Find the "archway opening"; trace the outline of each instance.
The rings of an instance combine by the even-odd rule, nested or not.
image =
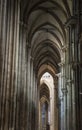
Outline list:
[[[40,86],[39,84],[40,88],[40,92],[39,103],[39,122],[40,130],[52,130],[56,129],[58,130],[58,115],[57,100],[57,96],[58,96],[56,91],[54,83],[54,79],[52,75],[48,72],[46,72],[41,76],[40,81]]]

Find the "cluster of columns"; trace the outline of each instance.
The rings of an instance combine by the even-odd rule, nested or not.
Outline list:
[[[66,130],[66,129],[68,130],[73,129],[75,130],[75,122],[76,124],[75,119],[75,95],[74,80],[74,74],[72,68],[71,70],[71,66],[65,59],[65,62],[63,62],[60,64],[59,64],[61,68],[61,73],[57,74],[59,78],[58,88],[59,96],[59,102],[60,100],[59,105],[60,116],[61,114],[60,119],[60,124],[59,128],[62,130]],[[68,47],[66,46],[63,51],[64,51],[65,57],[68,57]]]
[[[38,129],[38,114],[37,116],[38,110],[38,106],[37,108],[38,100],[38,96],[37,82],[34,68],[33,67],[33,60],[31,57],[31,52],[30,54],[31,48],[28,47],[26,41],[26,35],[27,29],[23,22],[20,22],[20,1],[18,0],[0,0],[0,130],[25,130],[30,129],[28,130],[36,129],[34,130]]]
[[[82,20],[81,16],[82,10],[82,6],[81,8],[82,3],[81,1],[75,2],[77,1],[74,1],[73,12],[73,16],[68,20],[66,24],[67,36],[68,36],[67,40],[67,44],[62,49],[63,58],[60,64],[59,64],[61,69],[61,73],[57,74],[59,78],[58,88],[59,90],[59,98],[60,102],[59,107],[61,115],[60,118],[60,124],[59,128],[62,130],[80,130],[82,127],[82,99],[81,101],[82,91],[81,87],[82,79],[82,58],[81,60],[82,54],[81,55],[82,49],[82,33],[81,28]]]
[[[71,23],[75,20],[71,18],[69,22],[69,25],[67,30],[69,34],[68,37],[68,44],[64,47],[62,49],[64,57],[63,61],[59,64],[61,68],[61,73],[60,78],[61,76],[60,82],[62,83],[59,83],[61,87],[62,88],[58,88],[61,89],[60,95],[61,105],[60,110],[61,108],[61,130],[72,130],[72,129],[76,130],[76,111],[75,107],[76,109],[76,105],[75,98],[76,100],[75,89],[76,91],[75,86],[75,69],[76,55],[76,51],[75,38],[76,34],[75,29],[75,22],[73,23]]]
[[[82,82],[82,1],[80,0],[78,2],[78,10],[77,8],[78,12],[78,23],[77,27],[78,33],[78,41],[77,45],[78,43],[77,48],[78,46],[77,53],[77,58],[78,64],[76,64],[75,76],[77,77],[75,77],[76,83],[76,97],[77,95],[76,100],[77,104],[76,109],[76,113],[77,127],[78,130],[81,129],[82,129],[82,84],[81,86]]]

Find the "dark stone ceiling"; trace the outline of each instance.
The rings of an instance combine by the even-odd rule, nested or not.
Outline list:
[[[21,19],[20,19],[27,27],[27,43],[31,48],[31,54],[34,60],[34,66],[37,71],[39,71],[42,65],[49,65],[53,68],[54,72],[55,70],[59,71],[59,68],[58,63],[61,62],[62,53],[61,50],[63,46],[67,44],[67,32],[65,26],[66,21],[72,16],[72,0],[29,0],[20,0],[21,4],[21,13],[20,11]],[[45,69],[46,71],[46,66]]]

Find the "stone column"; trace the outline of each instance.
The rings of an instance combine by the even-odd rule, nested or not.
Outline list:
[[[27,67],[27,72],[28,76],[27,74],[27,79],[28,83],[27,81],[28,91],[27,89],[28,95],[27,93],[28,97],[28,123],[27,121],[28,125],[27,128],[30,130],[31,125],[30,127],[31,124],[30,117],[30,102],[31,98],[30,100],[31,96],[30,98],[31,94],[30,96],[31,92],[31,88],[30,87],[31,83],[30,79],[31,81],[30,77],[32,77],[30,75],[31,71],[30,73],[31,67],[30,62],[31,48],[28,46],[27,50],[28,54],[27,62],[28,64],[27,65],[28,69]]]
[[[63,52],[65,56],[65,61],[64,70],[65,68],[64,73],[64,80],[63,78],[64,82],[63,86],[64,84],[64,86],[62,90],[63,97],[64,103],[64,114],[65,112],[64,118],[64,122],[65,126],[64,124],[64,129],[67,130],[68,129],[67,125],[68,117],[68,111],[69,111],[67,107],[68,107],[68,93],[67,84],[66,84],[69,74],[68,69],[69,71],[68,64],[68,58],[69,60],[68,53],[69,53],[68,48],[69,50],[68,45],[65,45],[62,49]]]
[[[62,116],[61,109],[62,103],[61,103],[63,99],[61,89],[61,73],[59,73],[55,75],[58,77],[58,81],[57,85],[58,83],[57,88],[58,93],[57,97],[58,95],[57,99],[58,97],[57,101],[58,115],[58,128],[59,130],[63,127],[62,126],[61,116],[62,118],[61,114]]]
[[[30,106],[31,120],[30,119],[31,123],[31,130],[34,129],[35,130],[36,125],[35,123],[35,119],[34,115],[35,117],[36,108],[34,99],[35,93],[35,88],[33,78],[34,80],[33,73],[33,57],[31,57],[31,68],[30,73],[31,71],[31,78],[30,76],[31,80],[31,84],[30,82],[31,85],[31,89],[30,87],[31,91],[31,96],[30,94],[31,97]],[[36,98],[35,97],[35,99],[36,99]]]
[[[38,125],[39,121],[38,123],[39,119],[38,115],[39,117],[38,112],[39,102],[38,97],[37,86],[37,82],[36,77],[35,70],[33,70],[33,80],[34,78],[33,82],[34,86],[33,84],[33,91],[34,95],[33,93],[33,99],[35,106],[34,114],[34,118],[35,130],[38,129],[38,128],[39,123]]]
[[[65,130],[65,120],[66,122],[65,117],[65,102],[64,98],[65,98],[62,92],[61,98],[62,96],[61,109],[61,130]],[[61,92],[65,90],[65,62],[63,60],[60,64],[59,62],[59,66],[61,67]]]
[[[78,56],[79,61],[80,62],[76,63],[76,67],[74,71],[75,71],[76,75],[76,80],[78,87],[78,91],[76,92],[78,92],[77,96],[78,100],[77,113],[77,114],[80,113],[79,114],[78,118],[79,117],[78,121],[79,119],[78,124],[78,130],[79,130],[80,127],[82,130],[82,86],[81,88],[82,80],[82,33],[79,39],[79,42],[78,47],[79,45],[78,49],[78,53],[79,51]],[[78,111],[79,111],[79,112],[78,112]]]
[[[69,110],[70,114],[69,123],[70,126],[69,129],[75,129],[76,130],[76,125],[73,124],[76,124],[76,116],[75,112],[76,114],[76,109],[75,104],[76,106],[75,100],[76,96],[75,98],[76,88],[74,83],[75,77],[74,79],[75,75],[74,68],[76,67],[74,67],[77,61],[77,57],[76,59],[77,55],[77,44],[75,42],[75,23],[71,22],[69,27],[70,29],[70,37],[69,41],[70,43],[69,48],[71,51],[69,53],[72,58],[70,58],[69,63],[70,63],[69,66],[69,82],[70,80],[69,85],[69,95],[70,103],[69,101],[70,107],[69,108],[70,112]]]
[[[75,75],[74,70],[74,64],[76,64],[77,60],[77,47],[78,49],[76,42],[75,42],[77,38],[76,34],[77,30],[76,28],[77,24],[76,15],[72,16],[71,16],[66,23],[66,27],[68,34],[68,42],[67,40],[68,44],[68,58],[67,67],[68,65],[67,69],[68,67],[66,74],[66,76],[68,72],[68,74],[66,82],[67,87],[68,91],[67,98],[67,110],[68,108],[67,117],[68,120],[67,121],[68,130],[72,129],[76,129],[76,125],[73,124],[76,124],[76,115],[75,115],[77,107],[76,109],[75,104],[75,97],[76,99],[75,95],[76,87],[73,85],[75,85],[74,81],[75,77],[74,79]]]
[[[54,122],[54,116],[52,115],[55,115],[54,110],[54,102],[55,104],[54,100],[55,102],[54,97],[55,99],[54,94],[54,84],[51,88],[50,93],[50,130],[54,130],[55,129],[55,125],[56,125]]]
[[[39,102],[40,98],[39,100],[40,97],[39,93],[40,95],[40,89],[37,82],[37,76],[35,72],[35,97],[36,101],[35,102],[36,106],[35,104],[36,108],[35,115],[35,119],[36,129],[40,130],[39,129]]]
[[[54,121],[55,127],[54,125],[55,129],[56,130],[58,130],[58,78],[55,74],[54,81]]]
[[[78,47],[77,52],[76,50],[77,57],[77,61],[76,66],[74,71],[75,75],[75,82],[76,86],[75,84],[76,88],[76,120],[77,124],[76,128],[77,126],[77,130],[82,129],[82,93],[81,95],[82,91],[82,85],[81,87],[82,81],[82,57],[81,59],[82,53],[82,1],[80,0],[76,3],[78,4],[74,6],[74,10],[76,6],[77,10],[77,12],[78,20],[76,28],[78,31],[77,33],[76,31],[77,40],[75,40],[75,42]],[[78,32],[78,36],[77,34]],[[76,11],[75,12],[76,14]]]
[[[66,44],[64,47],[63,45],[62,52],[63,54],[63,58],[60,64],[59,65],[61,68],[61,92],[62,92],[61,97],[62,101],[61,99],[61,130],[66,130],[67,128],[67,87],[66,82],[68,74],[67,71],[68,73],[68,47]]]
[[[16,112],[15,114],[16,106],[16,102],[17,82],[17,77],[18,71],[16,72],[18,65],[18,55],[19,37],[19,24],[20,8],[19,1],[7,0],[6,1],[4,0],[3,1],[1,0],[0,3],[0,19],[1,17],[0,24],[0,50],[0,58],[2,58],[0,69],[1,68],[3,69],[0,72],[0,101],[1,105],[0,114],[0,129],[3,130],[3,129],[6,130],[12,129],[13,130],[15,127],[15,118]]]
[[[28,129],[30,130],[34,129],[35,130],[38,128],[38,116],[37,118],[38,114],[38,106],[39,108],[38,104],[39,105],[38,103],[39,101],[37,87],[37,81],[35,72],[33,64],[33,57],[31,55],[31,48],[28,48]]]
[[[5,69],[5,61],[4,63],[5,57],[5,51],[7,36],[6,37],[7,28],[6,30],[7,24],[6,25],[7,13],[7,1],[5,0],[1,0],[0,3],[0,62],[1,60],[0,65],[0,129],[2,130],[4,126],[3,127],[4,123],[4,119],[3,121],[4,116],[4,112],[5,106],[4,102],[5,98],[4,100],[4,94],[3,96],[4,92],[4,77],[5,71],[4,73]]]
[[[79,34],[78,40],[79,40],[79,44],[78,44],[79,47],[78,47],[78,53],[79,55],[78,55],[78,58],[79,58],[79,74],[78,74],[79,76],[78,77],[79,77],[79,82],[77,83],[79,87],[79,107],[77,112],[78,113],[79,110],[78,130],[80,129],[82,129],[82,85],[81,84],[82,84],[82,1],[80,0],[78,2],[79,3],[79,6],[78,6],[78,13],[79,15],[78,16],[79,16],[79,21],[78,21],[78,34]],[[77,72],[78,73],[78,72]],[[80,128],[79,128],[80,127]]]
[[[20,24],[20,29],[19,29],[20,31],[19,36],[20,36],[20,40],[18,41],[20,41],[19,48],[19,60],[18,58],[19,62],[19,66],[18,71],[19,69],[18,86],[18,94],[17,92],[18,96],[17,94],[18,109],[18,117],[17,115],[18,128],[16,129],[20,129],[24,130],[22,129],[27,129],[27,95],[28,97],[27,92],[28,89],[27,86],[28,88],[27,83],[27,66],[28,68],[27,64],[28,66],[27,59],[27,49],[26,36],[27,28],[23,22],[18,23]],[[21,106],[21,110],[20,108]]]

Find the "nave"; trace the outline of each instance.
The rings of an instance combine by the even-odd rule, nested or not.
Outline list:
[[[20,0],[0,0],[0,130],[82,130],[82,4],[81,0]]]

